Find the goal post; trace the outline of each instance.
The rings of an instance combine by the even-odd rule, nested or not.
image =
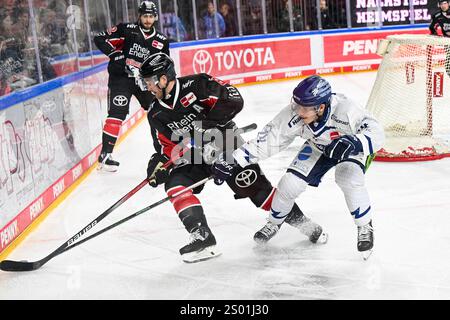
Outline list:
[[[367,108],[383,126],[386,134],[386,142],[384,147],[378,151],[375,160],[382,161],[419,161],[439,159],[445,157],[450,157],[450,38],[426,35],[408,34],[388,36],[386,40],[379,41],[378,53],[384,55],[367,104]]]

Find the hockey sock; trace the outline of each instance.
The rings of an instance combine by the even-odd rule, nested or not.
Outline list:
[[[114,147],[116,142],[119,135],[120,129],[122,124],[122,120],[114,118],[107,118],[104,125],[103,129],[102,142],[102,152],[108,153],[112,153]]]

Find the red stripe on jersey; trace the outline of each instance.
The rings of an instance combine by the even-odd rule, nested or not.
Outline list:
[[[213,96],[210,96],[209,98],[201,100],[199,101],[202,102],[204,104],[206,104],[209,108],[213,108],[217,102],[218,100],[218,98]]]
[[[170,158],[172,157],[172,153],[173,149],[176,145],[175,143],[170,140],[162,134],[158,132],[157,131],[157,135],[158,141],[162,148],[162,152],[167,156]]]
[[[178,196],[175,197],[170,200],[172,203],[177,213],[178,214],[184,210],[190,207],[195,206],[200,206],[201,204],[199,200],[196,196],[193,195],[193,190],[188,190],[190,191],[186,191]],[[167,193],[170,196],[174,195],[174,194],[186,189],[186,187],[182,186],[178,186],[168,190]]]
[[[113,39],[107,39],[106,42],[110,44],[116,50],[122,50],[124,45],[124,38],[117,38]]]
[[[117,138],[119,134],[121,126],[123,121],[119,119],[111,118],[107,118],[105,121],[105,123],[103,128],[103,132],[109,135]]]
[[[266,211],[269,211],[271,207],[273,199],[276,189],[277,188],[273,188],[270,194],[267,198],[263,203],[261,206],[262,209]]]

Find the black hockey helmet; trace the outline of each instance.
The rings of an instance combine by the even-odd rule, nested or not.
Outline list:
[[[154,2],[150,1],[142,1],[139,6],[138,11],[139,15],[150,14],[156,17],[158,16],[158,11],[156,6]]]
[[[175,70],[174,61],[165,53],[160,52],[151,55],[145,59],[140,68],[140,73],[141,77],[146,78],[150,78],[154,77],[155,83],[159,82],[159,80],[162,75],[166,75],[168,81],[176,80],[176,74]]]

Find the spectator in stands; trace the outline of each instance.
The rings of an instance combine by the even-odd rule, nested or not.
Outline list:
[[[225,32],[224,36],[226,37],[235,36],[237,35],[237,30],[236,21],[233,9],[229,3],[225,2],[221,4],[220,8],[220,12],[222,15],[224,19],[225,23]]]
[[[179,36],[179,41],[183,41],[188,40],[187,32],[180,18],[173,12],[168,12],[164,11],[163,15],[162,13],[163,28],[162,32],[168,37],[170,42],[174,42],[178,41]],[[178,36],[177,34],[178,31]]]
[[[2,21],[8,16],[12,18],[15,18],[16,14],[17,2],[17,0],[2,0],[1,3],[2,1],[0,8],[0,22]]]
[[[320,0],[320,8],[319,6],[321,19],[322,29],[330,29],[337,28],[337,26],[335,22],[334,22],[330,13],[330,10],[327,3],[327,0]],[[311,29],[316,30],[318,29],[318,20],[313,18],[311,25]]]
[[[217,12],[215,7],[213,1],[208,1],[207,12],[202,16],[203,27],[203,31],[206,39],[211,38],[223,37],[225,33],[225,23],[224,19],[221,14]],[[215,21],[217,18],[218,30],[218,34],[216,30],[216,25]]]
[[[288,0],[281,0],[282,4],[281,8],[279,12],[277,23],[277,32],[287,32],[291,31],[290,28],[289,4]],[[293,4],[292,12],[293,12],[294,31],[303,31],[303,15],[301,9]]]
[[[247,3],[246,10],[249,14],[244,15],[244,21],[245,33],[243,33],[247,35],[256,34],[260,34],[264,33],[262,14],[261,7],[261,2],[258,0],[252,0]]]

